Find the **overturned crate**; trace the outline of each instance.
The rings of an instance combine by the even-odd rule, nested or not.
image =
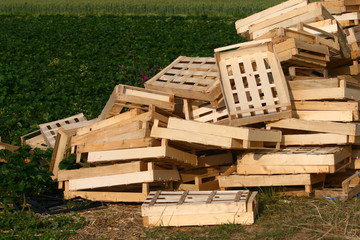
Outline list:
[[[246,43],[215,49],[215,53],[218,63],[220,71],[222,88],[226,104],[230,117],[230,125],[237,126],[241,126],[261,122],[291,117],[290,105],[290,99],[286,81],[279,61],[269,40],[262,40],[255,43]]]
[[[194,99],[208,101],[212,102],[217,100],[221,94],[219,75],[217,64],[214,58],[204,57],[190,57],[180,56],[168,66],[155,76],[145,83],[145,88],[148,89],[163,91],[173,94],[176,96],[188,99]]]
[[[64,189],[64,194],[65,198],[81,197],[96,201],[111,201],[134,202],[140,202],[144,201],[151,186],[155,186],[159,187],[162,183],[175,181],[179,181],[180,177],[178,171],[175,169],[166,169],[161,165],[157,165],[151,162],[147,163],[137,161],[128,163],[116,164],[104,166],[99,166],[92,168],[84,168],[73,170],[60,170],[58,174],[59,187]]]
[[[195,191],[165,192],[159,191],[155,192],[151,192],[141,208],[142,212],[144,226],[193,226],[212,225],[232,223],[237,224],[250,225],[254,222],[258,207],[257,192],[251,192],[247,190],[239,190],[237,191]]]
[[[120,114],[123,108],[135,108],[139,109],[148,110],[149,106],[152,105],[161,108],[170,112],[173,112],[175,108],[174,95],[165,92],[153,90],[130,86],[120,84],[115,87],[113,92],[110,96],[104,108],[98,118],[98,120],[103,120]]]

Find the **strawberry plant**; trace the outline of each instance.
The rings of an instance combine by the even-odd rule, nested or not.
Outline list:
[[[179,56],[213,56],[213,49],[231,44],[237,43],[245,40],[237,36],[234,24],[236,18],[207,17],[124,16],[63,16],[59,15],[35,16],[26,16],[0,15],[1,24],[0,55],[0,135],[5,142],[19,144],[19,136],[36,129],[38,124],[60,119],[82,112],[90,119],[99,115],[115,85],[120,83],[140,86]]]
[[[0,159],[6,160],[4,162],[0,162],[0,198],[6,207],[6,203],[16,202],[21,204],[22,197],[26,194],[35,194],[54,191],[56,188],[56,183],[51,180],[51,172],[49,172],[49,162],[51,158],[52,150],[44,151],[37,149],[30,151],[30,146],[25,146],[20,148],[13,153],[7,150],[0,150]]]

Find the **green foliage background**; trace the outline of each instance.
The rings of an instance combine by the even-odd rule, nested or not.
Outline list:
[[[244,41],[241,37],[237,36],[234,24],[237,18],[204,17],[124,16],[64,16],[60,15],[50,16],[22,16],[0,15],[0,135],[4,141],[18,144],[20,136],[36,129],[38,124],[60,119],[82,112],[90,119],[98,116],[105,104],[115,85],[120,83],[141,86],[146,78],[150,78],[180,55],[189,56],[213,56],[213,49],[219,47]]]
[[[108,14],[118,14],[155,15],[201,15],[205,14],[211,16],[235,16],[239,18],[255,13],[284,1],[285,0],[270,0],[254,1],[232,0],[180,0],[115,0],[76,0],[78,1],[69,0],[0,0],[0,13],[23,14],[91,14],[99,15]]]

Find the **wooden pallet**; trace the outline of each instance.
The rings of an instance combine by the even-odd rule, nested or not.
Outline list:
[[[230,115],[230,124],[234,126],[248,125],[254,123],[290,117],[291,113],[289,112],[290,100],[285,78],[279,61],[273,51],[272,43],[267,42],[270,40],[265,40],[257,46],[247,46],[252,43],[239,44],[220,49],[215,49],[215,54],[218,62],[221,75],[221,82],[226,105]]]
[[[226,189],[236,187],[261,187],[284,186],[305,186],[305,191],[309,193],[312,192],[312,185],[323,182],[325,179],[325,174],[299,174],[277,175],[242,175],[234,174],[229,176],[219,176],[219,184],[221,189]]]
[[[191,99],[210,101],[216,101],[221,94],[219,75],[217,64],[214,58],[204,57],[190,57],[180,56],[173,62],[152,78],[145,83],[145,88],[150,89],[168,92],[180,97]]]
[[[135,87],[120,84],[115,86],[114,90],[104,108],[98,118],[99,121],[115,116],[121,113],[124,108],[136,108],[144,110],[148,110],[148,107],[151,105],[170,111],[174,111],[175,108],[174,95],[169,93],[153,90]]]
[[[82,113],[67,118],[47,123],[41,124],[39,125],[40,129],[41,132],[48,146],[49,146],[53,148],[55,144],[56,137],[58,129],[62,127],[63,126],[81,122],[87,121],[84,115]]]
[[[188,191],[166,192],[163,191],[151,192],[146,200],[141,207],[144,226],[181,226],[214,225],[230,223],[248,225],[254,223],[255,217],[258,209],[257,192],[250,193],[248,190],[241,190],[237,191]]]
[[[330,55],[328,47],[326,46],[315,43],[311,44],[294,38],[289,38],[286,40],[281,42],[274,45],[274,48],[281,63],[287,65],[287,66],[291,65],[307,67],[326,67],[326,63],[330,61]]]
[[[350,122],[359,120],[359,103],[356,101],[348,101],[344,102],[336,101],[338,102],[322,101],[293,101],[292,103],[294,111],[294,115],[304,120],[310,120],[333,121],[339,121]]]
[[[334,199],[347,200],[360,195],[360,171],[356,171],[353,175],[342,181],[342,187],[340,188],[326,188],[318,190],[317,188],[315,191],[315,197],[321,198]]]
[[[274,18],[268,19],[252,25],[249,28],[249,32],[251,39],[256,39],[265,34],[271,30],[276,28],[283,27],[283,28],[296,26],[300,22],[306,23],[304,24],[309,23],[327,19],[335,19],[320,3],[315,2],[307,5],[303,7],[299,8],[293,10],[280,15]]]
[[[219,124],[228,125],[229,121],[229,114],[227,109],[223,97],[216,106],[214,106],[209,102],[193,103],[195,102],[187,99],[184,99],[184,106],[185,118],[188,120],[193,120],[201,122],[215,123]]]
[[[204,123],[193,121],[174,118],[169,118],[169,120],[167,128],[162,128],[154,126],[151,131],[150,137],[166,139],[173,141],[185,143],[193,143],[202,145],[202,149],[215,149],[219,148],[230,149],[255,148],[262,148],[264,142],[272,143],[273,147],[275,147],[281,138],[281,131],[271,132],[259,129],[241,128],[229,126],[217,125],[210,123]]]
[[[346,80],[342,80],[337,78],[330,78],[328,79],[300,80],[298,81],[289,81],[290,93],[292,100],[302,101],[303,100],[325,100],[329,99],[344,100],[351,100],[360,101],[360,84]]]

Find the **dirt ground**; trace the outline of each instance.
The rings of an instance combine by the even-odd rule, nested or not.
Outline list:
[[[144,228],[142,224],[141,209],[141,204],[106,203],[104,206],[96,208],[78,212],[78,214],[86,218],[88,224],[83,228],[77,231],[76,235],[71,238],[74,239],[86,239],[88,240],[105,238],[106,239],[140,239],[145,237],[144,233],[143,235]]]

